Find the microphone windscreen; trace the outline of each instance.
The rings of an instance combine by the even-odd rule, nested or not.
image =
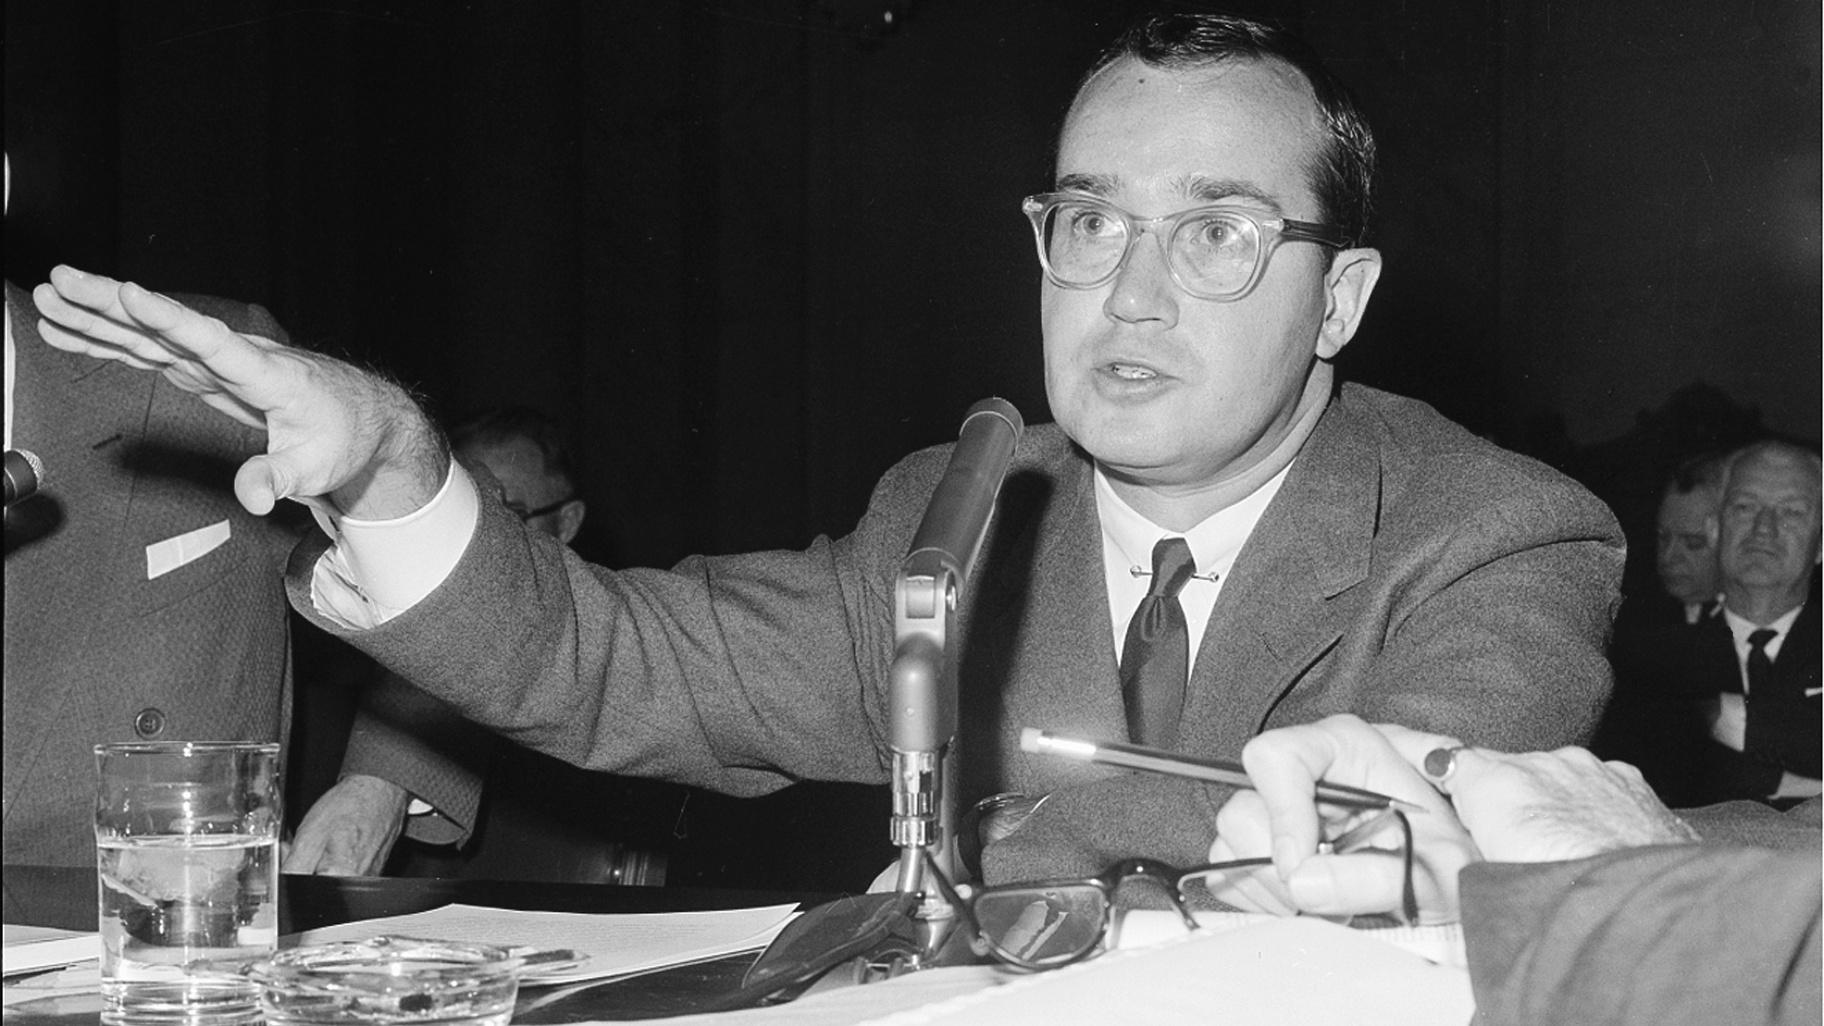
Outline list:
[[[7,450],[4,455],[5,503],[9,506],[34,494],[42,485],[44,477],[43,461],[34,453],[26,450]]]

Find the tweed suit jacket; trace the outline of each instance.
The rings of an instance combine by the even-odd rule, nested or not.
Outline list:
[[[246,513],[228,488],[239,461],[263,448],[263,434],[231,422],[155,374],[53,349],[42,341],[31,296],[10,284],[6,288],[18,370],[13,443],[39,453],[47,468],[41,494],[9,511],[6,525],[4,685],[4,856],[7,863],[93,865],[94,743],[113,741],[193,739],[283,741],[290,714],[289,620],[280,571],[300,532]],[[225,523],[226,542],[150,579],[147,546]],[[186,296],[183,301],[244,331],[282,339],[283,331],[261,307]]]
[[[1418,402],[1348,385],[1334,399],[1235,564],[1212,615],[1185,700],[1180,748],[1230,758],[1260,729],[1346,711],[1448,733],[1495,748],[1547,748],[1581,740],[1593,726],[1611,684],[1603,647],[1617,601],[1624,542],[1607,507],[1554,471],[1477,439]],[[582,765],[752,795],[802,779],[888,780],[886,698],[893,645],[893,583],[926,503],[948,462],[948,446],[912,454],[885,474],[854,532],[798,551],[687,559],[669,571],[592,568],[488,503],[457,567],[431,596],[378,628],[340,632],[398,673],[517,741]],[[1031,427],[1017,449],[966,600],[960,635],[959,801],[1008,790],[1052,796],[1024,827],[986,852],[990,880],[1102,869],[1111,855],[1202,861],[1224,790],[1049,761],[1021,754],[1016,737],[1025,725],[1096,738],[1125,738],[1090,461],[1056,426]],[[310,600],[310,579],[325,539],[299,548],[291,570],[293,605],[329,628]]]
[[[1479,1026],[1530,1026],[1546,1023],[1586,1026],[1711,1026],[1722,1022],[1815,1026],[1824,1010],[1824,955],[1819,947],[1824,881],[1819,862],[1819,802],[1814,799],[1781,816],[1754,802],[1732,802],[1682,813],[1706,843],[1635,847],[1567,862],[1471,864],[1459,878],[1462,922]]]

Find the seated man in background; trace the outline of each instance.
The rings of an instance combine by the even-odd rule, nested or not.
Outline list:
[[[1693,627],[1715,613],[1722,587],[1718,559],[1718,510],[1721,500],[1724,459],[1720,456],[1708,456],[1689,461],[1677,469],[1665,485],[1656,515],[1655,564],[1658,580],[1664,595],[1675,603],[1676,621]]]
[[[1297,39],[1261,24],[1212,14],[1146,18],[1117,41],[1082,82],[1060,138],[1054,191],[1026,200],[1043,274],[1041,313],[1048,404],[1059,423],[1030,428],[1016,450],[959,628],[961,712],[955,762],[961,804],[1006,791],[1047,797],[1020,827],[983,852],[989,880],[1079,875],[1138,854],[1183,864],[1204,855],[1225,787],[1111,776],[1095,767],[1038,763],[1018,753],[1023,726],[1229,756],[1261,730],[1348,710],[1510,748],[1553,747],[1588,735],[1611,687],[1604,649],[1622,560],[1621,534],[1605,506],[1550,468],[1487,444],[1422,404],[1337,380],[1333,360],[1354,336],[1381,270],[1381,254],[1363,244],[1374,158],[1373,138],[1345,89]],[[894,645],[893,583],[950,451],[926,449],[889,470],[853,532],[800,550],[688,559],[670,571],[595,568],[478,493],[429,420],[395,385],[349,366],[234,333],[139,288],[61,267],[36,295],[56,345],[160,368],[177,383],[257,409],[269,427],[268,453],[244,464],[236,485],[248,508],[265,513],[281,497],[315,498],[325,536],[293,557],[293,604],[419,686],[514,740],[584,766],[756,795],[804,778],[884,783],[891,763],[887,698]]]
[[[1721,504],[1719,557],[1723,591],[1722,614],[1696,630],[1688,666],[1692,685],[1713,712],[1700,801],[1745,798],[1786,801],[1819,794],[1824,735],[1820,674],[1822,640],[1816,574],[1821,559],[1820,462],[1818,453],[1786,442],[1766,441],[1741,449],[1729,459]]]
[[[1258,790],[1239,792],[1221,811],[1211,859],[1271,855],[1274,863],[1221,895],[1241,907],[1270,912],[1345,915],[1387,912],[1399,907],[1405,862],[1386,851],[1312,855],[1324,817],[1313,801],[1317,781],[1370,788],[1424,806],[1411,816],[1421,921],[1462,923],[1479,1024],[1510,1026],[1555,1023],[1667,1026],[1742,1023],[1816,1024],[1824,1007],[1824,972],[1819,935],[1824,893],[1817,800],[1783,815],[1744,801],[1675,815],[1656,799],[1634,768],[1573,749],[1510,755],[1395,726],[1373,726],[1347,715],[1265,733],[1248,743],[1242,758]]]
[[[1614,697],[1589,748],[1601,757],[1628,762],[1638,768],[1662,800],[1675,806],[1697,803],[1703,761],[1695,756],[1708,729],[1702,709],[1680,682],[1686,680],[1693,633],[1719,614],[1722,588],[1718,551],[1720,529],[1718,517],[1727,454],[1713,454],[1686,461],[1665,481],[1656,515],[1655,559],[1656,587],[1649,593],[1628,595],[1619,613],[1610,650],[1616,678]]]

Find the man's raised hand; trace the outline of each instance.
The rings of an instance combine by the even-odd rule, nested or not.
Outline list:
[[[268,432],[267,453],[248,460],[237,473],[234,486],[239,501],[254,514],[268,513],[279,499],[327,499],[341,514],[364,519],[386,519],[411,513],[434,497],[448,469],[448,453],[439,433],[403,389],[380,376],[329,357],[230,330],[225,324],[141,287],[59,265],[34,294],[45,340],[56,347],[163,373],[170,382],[233,418]]]

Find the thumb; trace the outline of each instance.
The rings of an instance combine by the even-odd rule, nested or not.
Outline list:
[[[241,504],[251,513],[261,516],[269,513],[280,499],[289,497],[294,486],[293,476],[281,458],[273,455],[258,455],[249,459],[241,465],[235,476],[234,491]]]

